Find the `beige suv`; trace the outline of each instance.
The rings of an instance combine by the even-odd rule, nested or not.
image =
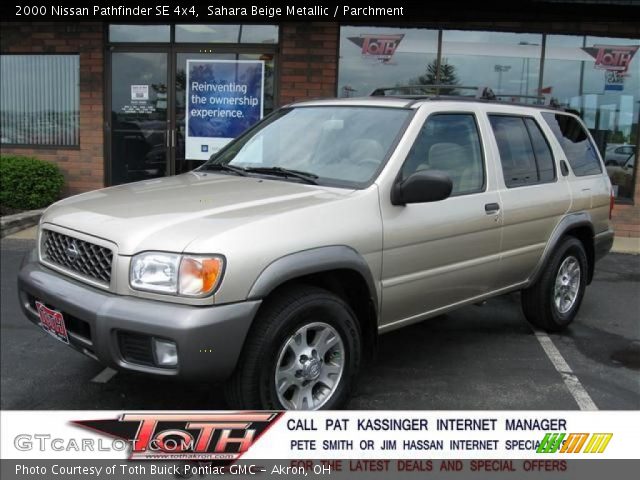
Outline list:
[[[198,381],[223,381],[232,408],[329,409],[343,406],[362,364],[375,352],[377,335],[507,292],[521,291],[524,315],[536,327],[558,331],[574,320],[597,261],[612,248],[611,185],[591,137],[578,117],[557,110],[477,100],[375,97],[305,102],[281,108],[221,150],[200,168],[182,175],[107,188],[63,200],[48,208],[40,222],[38,246],[19,272],[20,301],[27,317],[62,342],[113,368]]]

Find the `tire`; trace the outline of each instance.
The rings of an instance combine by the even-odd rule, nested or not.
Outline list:
[[[225,395],[230,408],[278,410],[301,409],[336,409],[342,407],[348,399],[361,363],[361,334],[357,320],[351,308],[339,297],[328,291],[312,286],[299,285],[277,291],[265,301],[248,334],[240,359],[232,376],[225,387]],[[281,389],[279,394],[276,385],[276,372]],[[333,388],[327,387],[333,381]]]
[[[537,282],[530,287],[522,291],[522,307],[526,318],[533,325],[549,332],[555,332],[563,330],[573,321],[578,311],[585,292],[588,272],[588,262],[586,253],[583,245],[577,238],[568,236],[556,247]],[[562,278],[559,278],[561,268],[566,268],[563,272]],[[576,267],[579,278],[575,281]],[[556,289],[557,279],[560,287]]]

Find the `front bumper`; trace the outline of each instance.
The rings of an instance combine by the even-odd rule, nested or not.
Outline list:
[[[152,374],[177,377],[188,380],[223,380],[233,372],[252,321],[260,305],[261,300],[214,306],[190,306],[116,295],[102,291],[64,276],[45,267],[31,259],[21,268],[18,278],[19,299],[22,310],[30,321],[36,324],[40,322],[35,306],[36,300],[62,313],[66,321],[69,335],[70,346],[110,367]],[[178,366],[169,368],[139,363],[122,354],[122,335],[132,335],[136,338],[156,337],[176,342],[178,354]]]

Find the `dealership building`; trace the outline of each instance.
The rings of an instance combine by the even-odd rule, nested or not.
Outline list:
[[[591,19],[529,22],[507,20],[468,21],[438,20],[379,22],[350,24],[338,22],[285,22],[269,24],[149,24],[81,22],[9,23],[1,24],[1,152],[34,156],[59,164],[66,177],[66,194],[74,194],[111,185],[183,173],[201,164],[216,148],[215,144],[193,143],[189,136],[192,88],[195,78],[212,65],[249,69],[257,65],[259,84],[255,84],[261,116],[291,102],[312,98],[367,96],[379,88],[429,84],[444,85],[439,93],[473,95],[478,87],[490,87],[502,100],[532,103],[555,103],[578,111],[592,134],[605,161],[617,195],[614,219],[617,236],[640,237],[640,189],[634,152],[640,136],[640,25],[636,22],[595,22]],[[222,137],[234,137],[238,132],[230,131]],[[630,2],[611,2],[611,8]]]

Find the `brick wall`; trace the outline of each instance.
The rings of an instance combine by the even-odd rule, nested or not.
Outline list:
[[[1,147],[1,152],[23,155],[32,155],[41,159],[57,163],[63,171],[65,178],[65,195],[78,193],[102,187],[104,175],[103,146],[103,71],[104,67],[103,54],[103,29],[101,23],[15,23],[3,22],[0,26],[2,33],[2,40],[0,47],[1,53],[78,53],[80,57],[80,147],[51,149],[45,148]]]
[[[325,97],[335,97],[337,76],[339,27],[336,23],[319,22],[315,23],[281,23],[281,39],[279,63],[280,73],[279,91],[280,105],[307,99]]]

